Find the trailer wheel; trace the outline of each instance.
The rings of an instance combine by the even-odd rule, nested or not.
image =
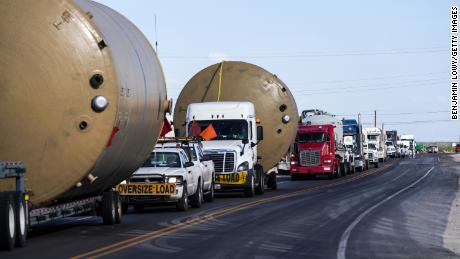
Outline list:
[[[255,166],[256,175],[258,175],[259,183],[255,190],[257,195],[258,194],[260,195],[264,194],[265,188],[265,173],[263,172],[263,168],[260,166]]]
[[[267,182],[267,187],[273,190],[277,190],[277,181],[276,172],[272,172],[269,177],[268,184]]]
[[[119,224],[121,223],[121,219],[123,214],[123,210],[122,203],[120,197],[120,195],[118,191],[113,191],[114,195],[114,203],[116,207],[115,214],[115,224]]]
[[[116,212],[117,210],[115,202],[114,191],[110,190],[103,193],[102,204],[102,213],[103,223],[106,225],[114,225],[116,222]]]
[[[0,248],[3,250],[13,250],[15,245],[17,228],[16,227],[16,222],[14,196],[12,192],[4,192],[0,194]]]
[[[16,192],[15,197],[16,220],[16,234],[17,232],[16,241],[16,246],[19,247],[24,247],[26,243],[27,235],[27,217],[26,202],[24,199],[24,195],[20,192]]]
[[[366,160],[365,165],[365,170],[369,170],[369,160]]]

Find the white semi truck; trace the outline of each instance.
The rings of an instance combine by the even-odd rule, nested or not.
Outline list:
[[[406,135],[401,135],[400,139],[400,143],[401,143],[405,146],[407,146],[408,154],[411,157],[415,157],[416,152],[415,147],[416,147],[416,143],[414,135],[410,134],[404,134]]]
[[[255,193],[263,195],[265,186],[265,179],[267,176],[268,187],[274,187],[269,184],[276,183],[276,174],[272,173],[266,175],[264,169],[259,161],[257,146],[259,141],[263,140],[263,130],[262,126],[257,125],[255,110],[253,104],[249,102],[206,102],[202,103],[193,103],[188,106],[186,118],[186,135],[191,136],[195,122],[200,128],[200,133],[211,126],[217,135],[208,141],[202,141],[204,153],[210,157],[215,163],[215,189],[243,189],[247,197],[252,197]]]
[[[386,157],[386,153],[384,149],[385,143],[385,142],[382,138],[382,133],[380,129],[378,128],[367,128],[363,130],[363,132],[365,136],[365,141],[363,145],[364,146],[364,150],[368,155],[369,163],[374,165],[375,168],[379,167],[379,162],[383,162],[384,161]]]

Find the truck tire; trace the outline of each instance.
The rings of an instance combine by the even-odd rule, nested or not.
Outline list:
[[[339,164],[336,169],[336,174],[335,172],[334,178],[340,178],[342,175],[342,168],[341,164]]]
[[[203,190],[202,186],[201,179],[199,179],[199,183],[196,191],[191,197],[191,202],[190,202],[192,207],[196,208],[200,208],[203,202]]]
[[[260,166],[255,166],[256,175],[258,176],[259,181],[258,185],[255,190],[256,194],[260,195],[264,194],[265,188],[265,173],[263,172],[263,168]]]
[[[113,191],[114,195],[114,203],[116,207],[115,214],[115,224],[119,224],[121,223],[121,219],[123,214],[123,210],[122,203],[120,197],[120,195],[118,191]]]
[[[4,192],[0,194],[0,249],[5,250],[13,250],[15,246],[16,236],[17,231],[16,222],[16,218],[14,198],[14,192]]]
[[[341,172],[340,176],[346,176],[347,174],[346,169],[347,167],[345,163],[340,163],[340,172]]]
[[[204,196],[204,200],[207,202],[213,202],[214,200],[214,180],[212,180],[211,184],[210,189]],[[214,179],[214,176],[211,178]]]
[[[366,160],[365,165],[365,170],[369,170],[369,160]]]
[[[274,172],[272,172],[269,177],[268,184],[267,182],[267,187],[273,190],[277,190],[277,180],[276,173]]]
[[[117,211],[115,202],[114,191],[110,190],[103,193],[102,202],[102,213],[103,223],[106,225],[114,225],[116,220],[116,211]]]
[[[363,172],[364,168],[363,169],[364,166],[365,165],[361,166],[357,168],[357,172]]]
[[[121,204],[122,208],[122,212],[123,214],[127,214],[128,213],[129,205],[127,203],[123,203]]]
[[[253,197],[255,194],[255,185],[254,174],[250,175],[250,177],[249,181],[250,181],[249,187],[246,188],[244,192],[246,197]]]
[[[183,187],[183,192],[181,198],[178,202],[176,206],[176,208],[180,211],[187,211],[189,207],[188,196],[187,188],[187,184],[188,183],[184,182]]]
[[[26,243],[27,235],[27,228],[28,224],[27,215],[26,202],[22,193],[23,192],[16,192],[15,194],[15,198],[16,220],[16,247],[24,247]]]

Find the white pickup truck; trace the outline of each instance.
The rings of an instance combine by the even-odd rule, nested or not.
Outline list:
[[[183,149],[192,162],[202,170],[203,186],[204,200],[210,202],[214,201],[215,174],[215,168],[214,163],[209,156],[204,154],[203,150],[203,146],[200,140],[192,138],[176,137],[165,137],[158,140],[156,147],[158,148],[175,147],[179,147]]]
[[[201,167],[188,159],[186,152],[181,148],[168,148],[155,148],[143,166],[139,169],[128,179],[117,186],[117,190],[120,192],[122,203],[122,209],[126,213],[129,205],[133,205],[136,211],[142,211],[145,205],[166,204],[175,204],[178,210],[185,211],[189,209],[189,204],[193,207],[199,208],[204,200],[203,191],[203,171]]]

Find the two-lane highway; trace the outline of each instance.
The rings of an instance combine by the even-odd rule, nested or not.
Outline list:
[[[390,161],[380,168],[333,180],[319,179],[294,182],[283,176],[279,177],[279,191],[267,191],[265,195],[250,199],[238,194],[222,195],[212,203],[207,203],[200,209],[192,209],[184,213],[171,208],[151,208],[141,213],[132,212],[124,217],[122,225],[104,226],[97,217],[81,217],[68,219],[36,229],[26,248],[0,253],[0,258],[32,258],[38,255],[45,258],[62,257],[152,258],[177,258],[186,256],[192,258],[253,258],[257,257],[278,258],[408,258],[439,258],[459,257],[446,246],[444,238],[453,202],[457,191],[460,168],[457,155],[442,155]],[[460,241],[460,234],[450,230],[449,234],[454,243],[456,236]]]

